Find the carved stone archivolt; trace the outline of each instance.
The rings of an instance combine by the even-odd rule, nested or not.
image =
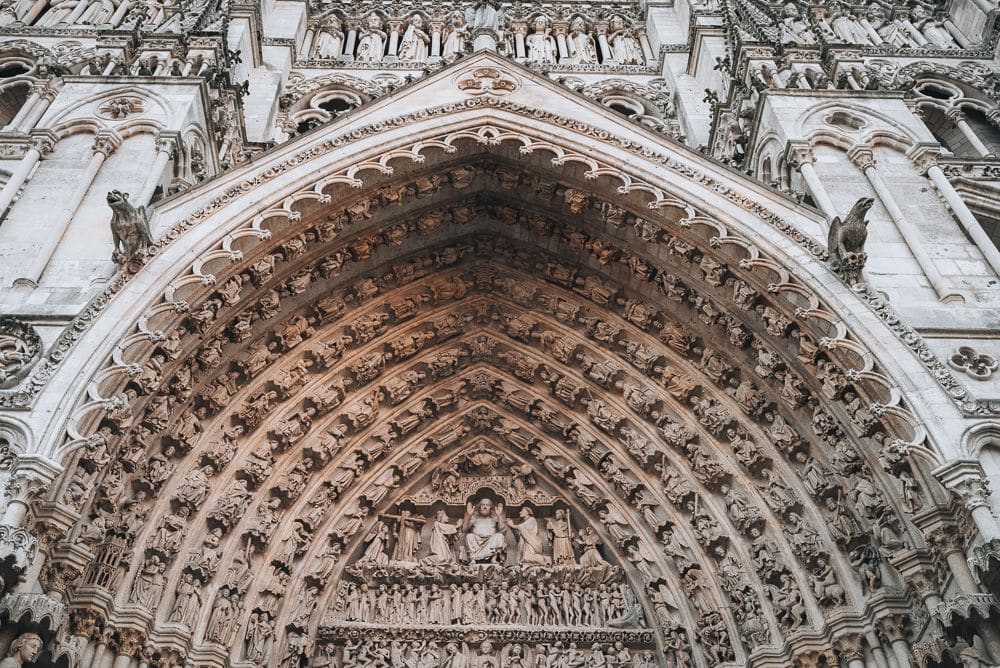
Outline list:
[[[529,665],[538,659],[640,666],[746,664],[783,665],[854,624],[914,613],[907,591],[908,555],[926,545],[912,515],[945,498],[885,410],[840,359],[734,257],[715,252],[698,226],[720,233],[689,207],[662,196],[655,211],[617,202],[585,185],[581,168],[555,175],[537,166],[486,157],[391,179],[344,199],[322,198],[291,220],[272,214],[244,237],[258,244],[214,268],[211,285],[195,281],[172,293],[163,327],[101,414],[93,432],[77,441],[74,460],[48,500],[78,520],[66,537],[78,550],[52,562],[81,565],[67,602],[75,613],[97,608],[114,634],[127,625],[143,628],[157,664],[192,655],[209,665],[358,665],[418,661],[473,665]]]

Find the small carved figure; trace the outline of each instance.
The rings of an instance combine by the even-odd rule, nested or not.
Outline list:
[[[864,248],[867,237],[867,225],[866,214],[874,203],[874,198],[864,197],[857,200],[845,218],[836,217],[831,221],[828,237],[828,252],[832,268],[850,284],[861,281],[861,273],[867,258]]]
[[[135,207],[128,202],[129,194],[116,190],[112,190],[107,194],[106,201],[112,212],[111,226],[113,241],[112,261],[121,265],[138,253],[144,250],[153,243],[147,214],[144,206]]]

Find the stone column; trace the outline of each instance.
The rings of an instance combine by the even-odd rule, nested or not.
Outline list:
[[[10,206],[14,198],[26,181],[32,170],[42,157],[51,153],[57,140],[56,135],[49,130],[31,132],[31,145],[16,167],[11,176],[0,192],[0,216]]]
[[[139,655],[145,643],[145,637],[138,631],[134,629],[120,629],[116,636],[116,656],[113,664],[113,668],[129,668],[132,662],[133,658]]]
[[[155,159],[143,188],[134,204],[139,205],[148,205],[151,200],[168,164],[176,154],[179,138],[175,136],[169,136],[162,132],[155,142],[156,148],[156,155]]]
[[[938,164],[938,149],[922,145],[918,145],[908,153],[919,171],[926,174],[969,236],[979,249],[986,261],[997,275],[1000,276],[1000,251],[986,233],[979,221],[971,211]]]
[[[900,615],[894,615],[880,619],[879,622],[881,632],[890,643],[893,656],[895,659],[898,668],[910,668],[910,651],[909,646],[906,640],[906,621],[904,617]]]
[[[315,27],[310,27],[306,30],[300,52],[302,59],[307,60],[311,58],[312,45],[315,35]]]
[[[527,31],[527,25],[522,22],[516,24],[512,24],[511,28],[514,33],[515,43],[515,57],[520,61],[527,59],[526,37]]]
[[[402,25],[402,21],[389,21],[388,26],[389,30],[387,55],[383,58],[387,62],[394,62],[398,61],[398,51],[401,34]]]
[[[879,668],[889,668],[889,666],[882,644],[874,631],[870,631],[865,635],[865,639],[870,649],[876,665]]]
[[[905,218],[888,187],[877,170],[872,149],[862,145],[856,145],[847,152],[847,156],[856,167],[863,172],[881,202],[889,214],[904,241],[933,288],[939,300],[945,302],[961,298],[960,294],[948,287],[944,278],[937,269],[926,250],[926,245],[917,230],[913,228]]]
[[[24,118],[19,122],[11,124],[12,130],[16,132],[30,132],[38,123],[58,94],[58,90],[50,84],[52,83],[48,81],[45,85],[40,87],[38,91],[38,98],[28,111]]]
[[[22,527],[29,509],[29,505],[40,492],[46,491],[63,469],[59,464],[43,456],[35,454],[23,454],[18,457],[8,480],[6,492],[8,503],[2,520],[2,524],[12,527]]]
[[[787,150],[786,159],[791,166],[799,171],[803,178],[809,191],[820,210],[831,219],[838,215],[831,199],[814,168],[815,157],[810,146],[804,143],[790,143]]]
[[[429,23],[431,42],[429,53],[429,61],[432,62],[439,60],[442,56],[442,37],[445,24],[441,21],[433,21]]]
[[[963,594],[983,595],[966,559],[965,548],[961,541],[961,533],[955,525],[942,523],[926,533],[927,540],[940,554],[944,554],[948,566],[961,593],[956,597],[951,597],[940,606],[953,607],[957,605],[963,612],[963,617],[969,613],[965,608],[969,599]],[[984,642],[994,661],[1000,660],[1000,630],[989,619],[975,624],[975,630]]]
[[[106,159],[121,143],[120,137],[112,131],[101,130],[95,137],[92,156],[84,172],[83,177],[61,208],[50,221],[51,233],[44,238],[44,244],[33,260],[27,271],[26,279],[37,285],[54,252],[68,229],[77,210],[92,185],[95,178]]]
[[[0,130],[4,132],[18,132],[20,126],[24,123],[24,119],[27,117],[39,100],[41,91],[47,86],[47,82],[36,82],[30,86],[30,91],[29,96],[25,102],[18,111],[11,121]]]
[[[970,48],[971,44],[962,32],[958,28],[951,19],[945,19],[942,23],[945,28],[960,47],[964,49]]]
[[[353,61],[355,57],[354,55],[357,44],[358,32],[360,25],[357,21],[348,22],[348,31],[344,48],[344,59],[348,61]]]
[[[934,470],[933,475],[941,482],[944,487],[950,490],[960,498],[969,512],[985,541],[1000,539],[1000,524],[990,509],[988,498],[991,493],[987,485],[985,473],[980,462],[973,459],[961,459],[946,464]],[[977,591],[976,587],[968,591]]]
[[[48,6],[48,0],[36,0],[20,20],[26,25],[32,25],[34,22]]]
[[[643,65],[649,65],[655,63],[655,55],[652,49],[646,30],[644,26],[638,26],[636,29],[636,33],[646,61]]]
[[[594,31],[597,36],[597,41],[601,54],[602,60],[602,64],[607,65],[616,65],[617,63],[614,57],[607,35],[608,26],[605,22],[594,25]]]
[[[569,57],[567,40],[566,39],[568,31],[568,24],[564,21],[560,21],[553,24],[553,32],[556,39],[558,50],[558,58],[559,62],[565,63]]]
[[[946,113],[946,117],[956,124],[956,125],[980,157],[993,157],[993,154],[977,135],[966,119],[964,112],[959,108],[951,108]]]

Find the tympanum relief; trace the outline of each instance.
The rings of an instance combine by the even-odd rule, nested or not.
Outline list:
[[[405,665],[538,665],[533,662],[600,661],[632,666],[633,658],[653,651],[653,636],[647,629],[645,614],[623,570],[586,517],[576,517],[567,502],[539,484],[532,465],[512,458],[485,443],[443,462],[415,488],[381,513],[346,566],[323,620],[324,653],[338,666]]]

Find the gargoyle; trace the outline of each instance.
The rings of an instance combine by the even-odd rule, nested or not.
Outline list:
[[[146,249],[152,242],[147,213],[144,206],[135,207],[127,201],[130,194],[112,190],[107,195],[106,200],[113,213],[110,225],[112,231],[114,248],[112,256],[112,260],[117,264],[122,265],[137,253]]]
[[[845,218],[835,217],[831,223],[828,236],[828,250],[831,267],[850,285],[862,281],[862,270],[867,259],[864,247],[867,237],[867,225],[866,214],[874,203],[874,198],[864,197],[857,200]]]

